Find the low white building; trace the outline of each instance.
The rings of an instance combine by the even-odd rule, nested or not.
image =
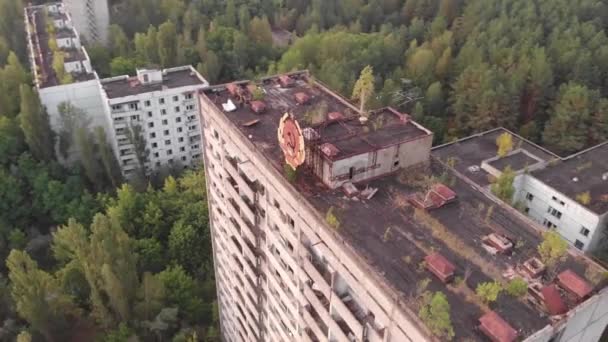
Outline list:
[[[606,238],[608,217],[608,142],[567,157],[560,157],[502,128],[498,128],[433,148],[433,156],[446,161],[451,159],[454,168],[479,186],[489,189],[491,185],[491,180],[497,178],[508,165],[515,172],[513,204],[535,222],[549,229],[555,229],[564,239],[577,248],[586,252],[595,250]],[[512,135],[514,150],[503,157],[497,157],[496,137],[506,132]]]
[[[68,102],[74,106],[85,111],[91,127],[100,126],[108,129],[108,120],[106,119],[99,80],[97,75],[93,69],[87,51],[81,44],[80,37],[73,24],[72,18],[61,1],[44,5],[26,7],[25,12],[27,36],[30,62],[35,84],[39,94],[41,102],[48,112],[52,130],[58,133],[61,129],[61,121],[58,107],[61,103]],[[63,68],[66,74],[70,76],[71,80],[61,79],[53,67],[53,60],[59,53],[63,58]],[[52,24],[53,30],[49,32],[48,26]]]
[[[74,20],[74,25],[76,28],[87,41],[106,44],[108,40],[108,36],[110,21],[109,9],[107,0],[64,0],[65,5],[72,16]]]
[[[162,167],[173,168],[190,166],[199,162],[201,158],[201,141],[198,103],[196,99],[196,91],[208,86],[208,82],[191,66],[186,66],[162,70],[138,70],[136,76],[120,76],[101,80],[106,111],[111,123],[110,133],[118,161],[125,177],[132,176],[139,164],[132,135],[129,131],[134,132],[137,125],[141,128],[147,156],[146,160],[142,166],[147,174]]]

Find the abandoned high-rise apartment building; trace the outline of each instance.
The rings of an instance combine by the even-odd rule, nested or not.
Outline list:
[[[494,197],[441,158],[431,154],[433,134],[406,115],[389,108],[373,111],[363,118],[356,107],[302,71],[263,79],[257,83],[245,81],[206,88],[200,92],[204,150],[222,333],[225,341],[413,341],[598,341],[608,321],[608,295],[604,269],[573,248],[558,261],[552,262],[539,254],[537,247],[542,241],[543,227]],[[526,282],[528,290],[516,297],[503,292],[495,301],[485,301],[474,291],[480,283],[503,285],[518,277]],[[440,317],[441,305],[425,310],[436,293],[443,293],[450,307],[450,320]]]

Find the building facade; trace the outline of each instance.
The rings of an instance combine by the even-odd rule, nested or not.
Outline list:
[[[74,21],[74,25],[87,42],[106,44],[108,41],[110,18],[109,9],[107,0],[64,0],[64,3],[71,15]]]
[[[121,76],[101,80],[105,108],[111,124],[110,135],[118,161],[124,176],[128,178],[140,167],[148,174],[162,168],[177,169],[196,164],[201,160],[201,145],[199,108],[196,94],[200,89],[208,86],[208,82],[191,66],[159,70],[138,70],[135,77]],[[137,140],[143,141],[140,145],[141,152],[136,150]],[[134,134],[140,135],[138,139]],[[143,165],[139,164],[141,158]]]
[[[597,341],[608,321],[608,291],[594,281],[580,297],[565,299],[571,282],[519,272],[536,251],[540,233],[523,215],[501,204],[455,171],[435,167],[442,162],[430,157],[432,133],[410,120],[408,116],[389,109],[373,113],[360,121],[355,107],[302,72],[264,79],[260,83],[240,82],[208,88],[200,92],[200,101],[207,187],[222,336],[227,341],[441,341],[421,319],[418,293],[428,287],[446,294],[453,310],[452,322],[457,340],[481,341],[491,337],[501,341]],[[455,277],[488,278],[504,281],[505,264],[511,265],[512,275],[521,273],[532,288],[559,288],[565,294],[556,296],[567,310],[554,317],[541,298],[529,293],[531,305],[512,300],[495,306],[499,314],[486,314],[463,295],[444,285]],[[503,255],[493,247],[481,247],[478,241],[489,236],[507,241],[525,240],[511,256]],[[411,177],[417,173],[434,176],[435,183],[427,193],[413,193]],[[577,264],[575,268],[601,272],[599,266],[572,251],[568,259]],[[429,255],[438,251],[446,256],[441,267],[434,268]],[[574,266],[569,262],[558,269],[560,276],[576,273],[564,268]],[[263,99],[253,99],[251,94],[262,91]],[[294,175],[290,165],[301,163]],[[575,275],[580,284],[591,282]],[[450,182],[448,186],[438,183],[440,178]]]

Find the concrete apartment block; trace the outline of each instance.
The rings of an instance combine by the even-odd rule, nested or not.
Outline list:
[[[75,27],[85,39],[87,42],[106,44],[108,39],[110,20],[108,1],[106,0],[64,0],[65,5],[72,16]]]
[[[606,279],[602,277],[605,270],[573,249],[556,267],[548,269],[539,258],[537,250],[542,230],[527,217],[506,205],[442,159],[431,155],[432,134],[408,116],[386,107],[361,120],[357,108],[303,71],[264,79],[257,83],[245,81],[210,87],[199,92],[210,219],[222,333],[225,341],[442,341],[418,315],[425,292],[443,292],[450,304],[455,340],[486,341],[597,341],[608,321]],[[520,300],[503,295],[489,307],[471,299],[478,284],[493,280],[504,283],[516,277],[521,277],[529,284],[528,294]],[[285,160],[300,162],[295,178]]]

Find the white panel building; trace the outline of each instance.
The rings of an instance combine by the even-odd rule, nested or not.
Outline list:
[[[201,160],[200,123],[198,104],[196,94],[198,90],[208,86],[208,82],[191,66],[160,70],[138,70],[136,76],[130,77],[126,75],[101,80],[106,111],[111,123],[110,135],[112,139],[115,152],[124,176],[130,177],[136,168],[140,167],[133,142],[128,131],[139,125],[146,145],[147,161],[142,166],[147,174],[161,167],[186,167],[197,163]]]
[[[107,0],[64,0],[65,5],[70,13],[73,19],[75,27],[86,40],[90,42],[97,42],[102,44],[106,44],[108,39],[110,20],[109,9]]]

